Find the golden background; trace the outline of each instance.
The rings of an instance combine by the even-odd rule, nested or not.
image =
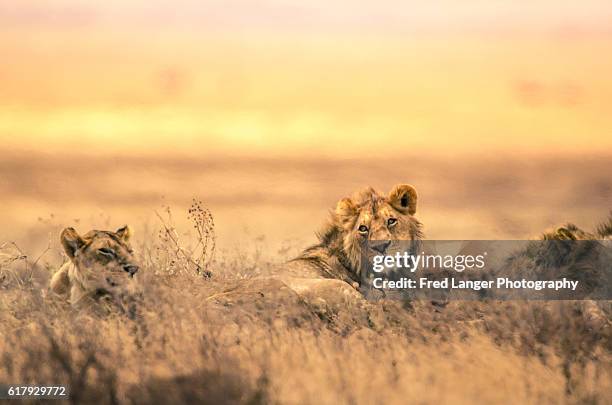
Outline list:
[[[523,238],[561,221],[571,220],[588,227],[600,220],[611,207],[612,84],[612,4],[608,1],[380,1],[376,2],[263,0],[175,1],[20,1],[0,5],[0,137],[3,158],[0,167],[2,238],[17,238],[50,215],[60,224],[103,228],[102,215],[113,228],[125,222],[147,223],[162,203],[183,210],[194,196],[203,199],[216,215],[221,237],[230,240],[239,236],[308,239],[336,201],[359,187],[370,185],[385,191],[398,182],[412,182],[421,192],[420,214],[430,238]]]

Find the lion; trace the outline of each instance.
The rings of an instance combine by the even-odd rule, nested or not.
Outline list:
[[[316,277],[333,278],[345,281],[352,285],[359,284],[362,257],[367,245],[379,254],[386,254],[392,240],[419,240],[423,238],[422,223],[415,217],[417,205],[417,190],[410,184],[397,184],[386,196],[370,187],[356,193],[352,197],[341,199],[318,235],[319,242],[303,251],[301,255],[289,262],[289,266],[297,269],[300,273]]]
[[[305,249],[299,256],[276,268],[268,275],[280,281],[296,293],[318,313],[330,311],[334,312],[351,307],[365,305],[363,295],[359,292],[362,254],[375,251],[379,254],[385,254],[390,248],[390,240],[421,240],[423,235],[421,222],[415,217],[417,204],[417,190],[410,184],[398,184],[387,194],[380,193],[370,187],[360,191],[349,197],[340,199],[321,231],[317,234],[319,242]]]
[[[612,240],[612,211],[606,220],[598,225],[595,231],[591,233],[583,230],[578,227],[573,223],[569,223],[546,232],[541,237],[541,239],[546,240]]]
[[[69,261],[63,264],[53,276],[50,282],[50,290],[62,296],[67,296],[73,307],[81,307],[105,297],[116,298],[119,293],[123,291],[129,281],[138,271],[140,267],[136,264],[130,242],[133,231],[127,225],[114,232],[108,231],[93,230],[81,236],[74,228],[68,227],[61,232],[60,241]]]

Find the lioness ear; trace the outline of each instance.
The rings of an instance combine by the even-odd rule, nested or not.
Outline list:
[[[124,242],[128,242],[133,235],[133,231],[131,227],[129,225],[125,225],[117,230],[116,233]]]
[[[65,251],[69,258],[74,258],[77,252],[85,243],[84,241],[74,228],[68,227],[63,230],[60,236],[61,243]]]
[[[354,202],[349,198],[344,198],[338,202],[336,208],[335,212],[338,217],[344,219],[354,215],[357,211]]]
[[[388,198],[389,202],[394,208],[403,213],[407,213],[413,216],[416,212],[417,200],[417,194],[416,190],[413,186],[406,184],[399,184],[394,187],[389,194]]]

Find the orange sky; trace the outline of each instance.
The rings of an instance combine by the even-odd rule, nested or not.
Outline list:
[[[66,0],[46,1],[24,0],[0,5],[0,139],[8,148],[55,150],[70,147],[99,152],[157,153],[162,152],[260,154],[335,154],[341,147],[345,155],[388,154],[419,151],[443,153],[496,151],[513,152],[604,152],[612,150],[612,3],[608,1],[432,1],[356,1],[228,0],[206,1],[104,1]]]

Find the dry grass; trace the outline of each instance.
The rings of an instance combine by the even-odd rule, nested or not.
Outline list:
[[[103,314],[75,311],[59,298],[46,295],[45,289],[51,270],[40,264],[35,265],[13,244],[4,244],[0,253],[0,382],[69,384],[73,403],[279,403],[368,404],[381,403],[610,403],[612,396],[612,342],[609,321],[594,325],[583,302],[483,303],[452,302],[443,308],[424,302],[381,302],[324,315],[309,307],[288,290],[272,282],[259,282],[255,277],[276,263],[261,253],[255,240],[250,248],[219,254],[213,262],[214,228],[204,209],[196,210],[192,240],[175,230],[168,216],[162,218],[161,233],[154,229],[137,247],[144,267],[136,278],[144,294],[135,319],[113,312]]]

